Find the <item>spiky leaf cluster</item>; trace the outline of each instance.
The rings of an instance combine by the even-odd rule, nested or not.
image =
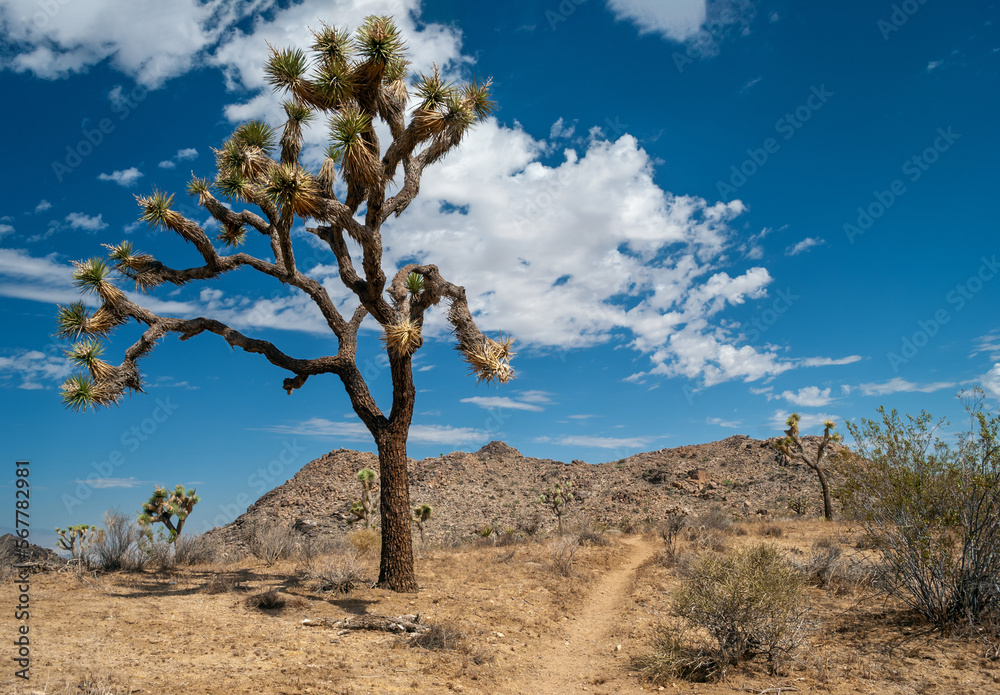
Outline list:
[[[186,520],[196,504],[201,500],[194,489],[185,490],[184,485],[177,485],[172,492],[162,487],[157,486],[148,501],[142,505],[143,511],[138,517],[138,521],[141,525],[149,527],[154,523],[163,523],[170,533],[169,541],[173,542],[180,534]],[[172,520],[176,516],[176,521]]]
[[[69,552],[74,559],[83,560],[93,542],[101,540],[104,536],[104,530],[99,530],[96,525],[80,524],[64,529],[56,527],[55,531],[59,537],[56,546]]]
[[[472,373],[476,376],[478,381],[505,383],[515,378],[510,362],[511,358],[516,354],[511,348],[515,338],[501,335],[499,342],[488,338],[478,345],[466,346],[460,343],[458,347],[469,366]]]

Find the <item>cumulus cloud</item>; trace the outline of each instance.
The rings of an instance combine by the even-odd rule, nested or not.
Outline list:
[[[0,237],[2,237],[12,233],[15,231],[15,227],[9,224],[4,221],[0,221]]]
[[[35,214],[49,210],[52,206],[50,202],[44,199],[42,199],[36,206],[34,210]]]
[[[9,387],[13,385],[21,389],[32,390],[50,387],[56,382],[60,382],[70,375],[72,371],[71,364],[61,355],[49,355],[37,350],[19,349],[0,357],[0,385]]]
[[[72,212],[66,216],[65,221],[69,224],[72,229],[81,229],[87,231],[97,231],[102,230],[108,227],[107,223],[103,222],[101,213],[94,217],[80,212]]]
[[[901,392],[913,392],[928,393],[947,388],[954,388],[957,384],[953,382],[937,382],[925,384],[916,384],[900,377],[896,377],[884,383],[863,383],[858,386],[864,396],[881,396]]]
[[[707,0],[672,0],[668,3],[661,0],[608,0],[608,6],[619,20],[627,19],[631,21],[644,33],[658,33],[673,41],[682,42],[696,34],[704,23],[707,15]]]
[[[811,237],[807,237],[799,242],[785,249],[785,256],[794,256],[804,252],[816,246],[825,244],[825,240]]]
[[[198,156],[198,151],[194,148],[182,148],[170,159],[159,162],[158,166],[161,168],[171,170],[176,168],[176,163],[178,162],[195,160]]]
[[[981,387],[989,394],[995,398],[1000,398],[1000,363],[996,363],[987,373],[980,377]]]
[[[109,174],[103,173],[99,174],[98,179],[102,181],[111,181],[123,187],[131,187],[137,182],[139,178],[143,177],[143,173],[134,166],[124,170],[116,170]]]
[[[787,391],[782,392],[780,397],[795,405],[802,407],[823,407],[835,399],[831,397],[831,388],[821,389],[815,386],[800,388],[797,392]]]

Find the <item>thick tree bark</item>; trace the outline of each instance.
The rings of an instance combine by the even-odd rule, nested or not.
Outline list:
[[[418,588],[415,579],[412,548],[412,537],[409,510],[409,497],[406,442],[405,435],[390,437],[379,444],[381,519],[381,533],[382,547],[378,587],[400,592],[416,592]]]
[[[415,400],[411,361],[409,355],[393,355],[390,349],[390,362],[393,384],[393,404],[387,424],[376,436],[379,454],[380,474],[381,532],[382,546],[378,586],[398,592],[416,592],[418,588],[414,572],[409,501],[410,503],[406,443]]]
[[[826,521],[833,521],[833,509],[831,495],[828,480],[824,470],[821,466],[806,462],[816,471],[819,479],[822,491],[824,507],[824,516]]]

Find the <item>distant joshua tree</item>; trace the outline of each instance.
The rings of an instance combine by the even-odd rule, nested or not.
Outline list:
[[[833,521],[833,510],[830,489],[824,460],[824,456],[830,444],[841,441],[841,434],[831,432],[836,426],[832,421],[828,420],[824,423],[824,430],[823,437],[818,446],[816,453],[812,455],[807,452],[800,438],[798,424],[801,418],[797,413],[793,413],[785,422],[790,428],[785,431],[786,437],[775,442],[776,449],[789,458],[802,461],[817,473],[822,491],[824,510],[824,516],[827,521]]]
[[[208,332],[222,337],[231,346],[261,356],[291,374],[282,385],[289,395],[318,375],[335,375],[343,383],[354,410],[376,440],[379,458],[382,553],[378,586],[397,591],[415,591],[406,447],[415,401],[411,356],[421,347],[425,312],[443,301],[460,351],[479,381],[503,383],[513,378],[511,337],[487,338],[474,323],[464,288],[446,281],[435,264],[409,263],[388,280],[383,263],[383,223],[403,212],[418,193],[423,171],[458,146],[467,132],[494,110],[489,80],[453,85],[436,70],[411,82],[401,34],[390,17],[369,16],[355,32],[323,25],[315,31],[311,57],[299,48],[272,49],[263,71],[273,89],[288,96],[283,105],[287,120],[279,134],[263,121],[244,122],[216,152],[214,179],[193,178],[187,190],[222,228],[215,241],[227,249],[221,254],[202,226],[173,209],[174,196],[157,191],[137,198],[142,218],[152,227],[170,230],[194,247],[204,264],[184,269],[170,268],[126,241],[108,247],[109,257],[77,262],[73,280],[82,291],[96,293],[102,304],[93,314],[80,303],[59,309],[59,334],[78,341],[69,351],[70,358],[87,371],[63,384],[63,402],[75,409],[118,404],[126,391],[142,391],[142,379],[137,364],[169,332],[184,341]],[[112,274],[146,292],[164,283],[177,286],[251,269],[310,297],[338,342],[336,354],[311,358],[291,357],[267,340],[250,337],[215,319],[203,317],[185,319],[158,315],[130,300],[111,278]],[[340,279],[357,303],[349,317],[342,313],[322,283],[296,264],[292,231],[297,218],[315,222],[304,230],[336,255]],[[357,364],[358,332],[366,316],[381,325],[393,388],[391,409],[386,415],[377,404]],[[304,128],[314,119],[329,124],[329,147],[318,173],[307,171],[300,162]],[[132,318],[146,328],[116,367],[102,360],[102,339]],[[392,140],[383,147],[374,125],[377,118],[385,124]],[[263,256],[236,249],[244,244],[261,249]]]
[[[541,494],[538,498],[539,503],[549,507],[557,517],[558,531],[560,537],[563,533],[563,519],[568,503],[574,499],[574,495],[571,482],[558,483]]]
[[[173,542],[179,536],[188,517],[194,507],[200,500],[195,489],[185,490],[184,485],[177,485],[174,491],[170,492],[164,488],[157,486],[148,501],[143,504],[143,511],[138,518],[139,525],[150,528],[153,523],[162,523],[169,532],[169,541]],[[175,515],[178,520],[173,521]]]
[[[418,527],[421,540],[421,544],[425,544],[425,524],[432,516],[433,511],[431,505],[427,504],[421,504],[414,509],[414,520]]]
[[[86,562],[87,551],[95,541],[99,542],[104,536],[104,531],[98,529],[97,525],[81,524],[64,529],[56,527],[55,531],[59,537],[57,544],[59,548],[70,552],[72,558],[76,559],[81,567]]]

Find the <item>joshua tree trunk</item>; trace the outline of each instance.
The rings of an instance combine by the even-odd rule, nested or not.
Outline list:
[[[378,447],[380,472],[381,534],[382,548],[378,586],[398,592],[416,592],[417,588],[414,572],[409,501],[409,486],[406,444],[415,398],[410,356],[391,356],[390,360],[394,389],[392,410],[386,426],[376,438]]]
[[[810,465],[817,473],[821,485],[824,508],[824,517],[826,521],[833,521],[833,509],[828,480],[825,472],[822,467]]]
[[[809,454],[800,437],[798,424],[801,418],[797,413],[792,413],[785,423],[790,427],[785,431],[786,437],[775,442],[775,447],[788,458],[803,461],[817,473],[822,491],[824,506],[824,517],[826,521],[833,521],[833,510],[827,475],[824,462],[824,455],[831,443],[835,443],[841,440],[840,435],[832,432],[835,427],[834,423],[828,419],[824,424],[824,431],[822,440],[818,444],[815,455]]]

